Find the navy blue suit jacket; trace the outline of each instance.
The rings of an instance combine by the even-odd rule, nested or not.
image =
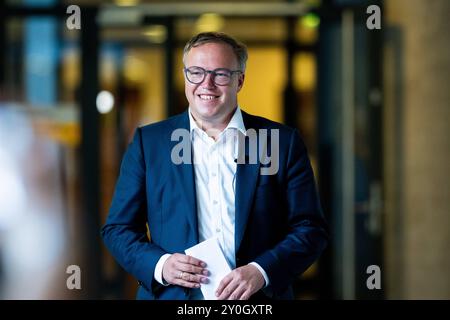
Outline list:
[[[138,128],[124,156],[109,214],[102,231],[104,243],[121,266],[135,277],[140,284],[137,295],[137,299],[189,299],[190,290],[179,286],[161,286],[154,278],[155,265],[164,253],[184,253],[185,249],[198,243],[197,215],[193,164],[175,164],[171,160],[171,150],[180,141],[171,141],[171,134],[175,129],[182,128],[189,130],[188,111],[160,122]],[[256,164],[238,164],[236,175],[235,222],[236,267],[255,261],[265,270],[270,280],[270,285],[257,293],[254,297],[282,299],[292,299],[292,282],[320,256],[328,240],[326,223],[322,214],[313,174],[304,144],[296,130],[272,121],[242,112],[246,129],[268,129],[267,147],[271,142],[270,129],[279,129],[279,171],[273,175],[260,175],[260,167],[267,166],[258,160]],[[150,240],[147,236],[146,222],[150,233]],[[244,152],[249,153],[248,142]]]

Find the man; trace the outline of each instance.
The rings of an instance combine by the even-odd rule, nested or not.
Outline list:
[[[185,46],[184,53],[185,94],[189,103],[188,111],[164,121],[139,128],[124,157],[108,219],[102,230],[104,242],[122,267],[136,277],[140,285],[137,299],[203,299],[199,287],[208,281],[209,270],[205,262],[184,254],[185,249],[212,237],[216,237],[232,271],[222,279],[215,293],[218,299],[245,299],[254,298],[293,299],[292,282],[319,257],[327,242],[326,225],[322,215],[313,175],[305,147],[296,130],[268,120],[245,113],[238,106],[237,95],[244,83],[247,54],[246,47],[224,33],[202,33],[193,37]],[[179,149],[182,132],[187,132],[187,148]],[[151,239],[147,238],[147,222]]]

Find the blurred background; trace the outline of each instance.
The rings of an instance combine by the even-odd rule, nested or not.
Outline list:
[[[125,0],[107,1],[5,0],[0,3],[0,299],[134,299],[137,282],[117,265],[100,241],[100,228],[106,219],[123,153],[136,127],[161,120],[185,110],[182,64],[182,47],[192,35],[201,31],[225,31],[248,45],[249,58],[245,85],[238,97],[243,110],[299,128],[308,147],[326,215],[331,227],[332,242],[319,261],[296,281],[295,290],[297,299],[450,299],[450,89],[450,44],[449,40],[450,4],[448,0],[378,0],[228,1],[175,1]],[[69,290],[66,285],[69,265],[79,265],[81,272],[81,290]],[[367,7],[374,4],[381,8],[381,29],[367,29]],[[81,29],[69,29],[67,6],[77,4],[81,11]],[[369,290],[367,268],[372,265],[380,266],[381,289]]]

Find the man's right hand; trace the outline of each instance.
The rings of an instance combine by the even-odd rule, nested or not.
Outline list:
[[[173,253],[166,261],[163,266],[162,275],[164,280],[168,283],[173,285],[177,285],[189,288],[199,288],[201,283],[208,283],[208,278],[206,277],[209,273],[204,262],[191,256],[178,253]]]

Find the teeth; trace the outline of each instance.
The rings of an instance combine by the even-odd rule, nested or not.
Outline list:
[[[200,98],[204,100],[212,100],[216,98],[215,96],[207,95],[200,95]]]

